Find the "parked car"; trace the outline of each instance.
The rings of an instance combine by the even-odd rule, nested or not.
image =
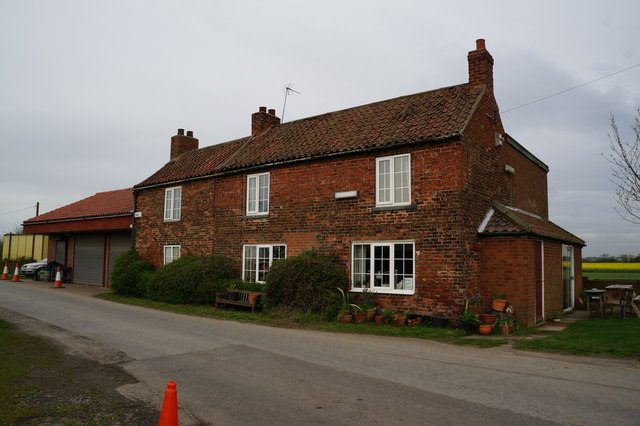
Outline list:
[[[40,261],[31,263],[28,263],[21,266],[20,271],[21,274],[29,276],[32,275],[37,276],[37,275],[41,268],[42,268],[47,265],[49,259],[45,258]]]

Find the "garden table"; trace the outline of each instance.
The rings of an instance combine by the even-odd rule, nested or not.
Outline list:
[[[619,294],[618,302],[613,301],[614,304],[619,304],[621,309],[621,315],[624,319],[624,310],[626,306],[630,306],[632,308],[635,315],[640,318],[640,309],[637,304],[637,296],[635,291],[633,285],[619,284],[606,286],[606,290],[614,292]]]
[[[604,306],[603,308],[604,300],[604,294],[607,290],[603,290],[594,288],[589,290],[584,290],[588,297],[587,306],[587,310],[590,316],[591,314],[591,301],[596,300],[598,301],[599,308],[601,317],[604,317]]]

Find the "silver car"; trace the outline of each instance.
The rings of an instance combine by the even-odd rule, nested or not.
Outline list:
[[[30,275],[37,275],[41,268],[43,268],[48,263],[48,259],[46,258],[40,261],[32,263],[28,263],[21,266],[20,271],[21,274],[29,276]]]

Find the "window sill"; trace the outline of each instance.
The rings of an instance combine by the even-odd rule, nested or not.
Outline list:
[[[414,289],[410,290],[396,290],[381,288],[368,288],[365,290],[368,290],[375,294],[394,295],[408,296],[416,294]],[[349,292],[356,293],[361,293],[366,289],[360,288],[350,288]]]
[[[267,219],[269,218],[269,214],[267,213],[263,214],[255,214],[242,216],[242,219],[248,220],[255,219]]]
[[[385,206],[376,207],[372,208],[372,212],[394,211],[401,210],[417,210],[417,205],[415,204],[412,204],[408,205]]]
[[[180,222],[180,219],[166,219],[162,222],[165,223],[173,223]]]

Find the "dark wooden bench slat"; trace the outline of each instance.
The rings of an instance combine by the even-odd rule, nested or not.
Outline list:
[[[254,313],[256,305],[259,299],[263,294],[260,292],[256,292],[244,290],[239,290],[227,289],[227,292],[223,293],[216,293],[215,307],[216,311],[219,305],[225,306],[227,304],[247,307],[251,307],[252,313]],[[227,298],[230,291],[238,294],[238,300],[231,300]],[[258,295],[253,302],[249,302],[249,295],[253,294]]]

